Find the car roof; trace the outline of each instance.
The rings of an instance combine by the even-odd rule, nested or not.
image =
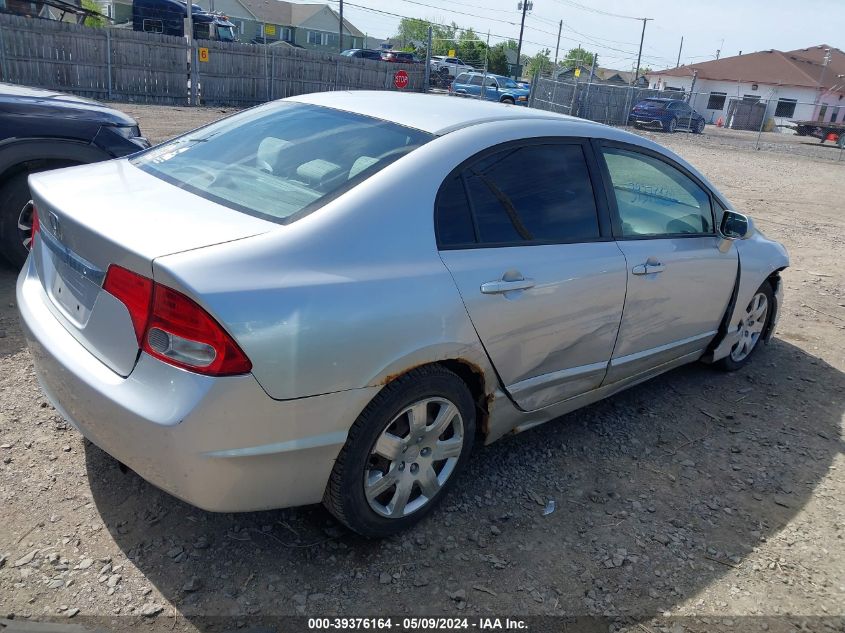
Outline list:
[[[602,130],[605,126],[566,115],[516,106],[511,106],[485,101],[453,98],[447,95],[441,95],[387,91],[332,91],[291,97],[286,100],[331,108],[389,121],[405,126],[440,135],[458,129],[488,122],[511,120],[553,120],[577,122],[580,126],[589,125]]]

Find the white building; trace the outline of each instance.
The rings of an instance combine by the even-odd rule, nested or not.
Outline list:
[[[820,45],[814,47],[786,52],[771,50],[725,58],[648,73],[649,87],[659,89],[676,89],[691,94],[690,105],[712,123],[727,118],[731,101],[767,101],[765,118],[780,126],[791,120],[822,120],[826,122],[845,122],[845,52],[830,46]]]

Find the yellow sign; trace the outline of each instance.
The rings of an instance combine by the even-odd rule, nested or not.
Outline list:
[[[454,57],[456,56],[456,52],[454,49],[450,49],[448,52],[448,56],[450,57]]]
[[[209,62],[209,49],[201,46],[198,50],[198,58],[200,62]]]
[[[276,34],[276,25],[270,24],[265,24],[264,27],[264,34],[266,35],[270,35],[275,36]]]
[[[574,72],[574,76],[577,78],[578,77],[580,77],[581,71],[581,69],[580,68],[576,68]]]

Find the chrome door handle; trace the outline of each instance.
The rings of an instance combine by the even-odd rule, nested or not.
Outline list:
[[[529,289],[535,286],[535,280],[526,278],[512,281],[499,280],[482,283],[480,289],[483,294],[498,294],[512,291]]]
[[[632,270],[632,274],[637,275],[642,275],[658,273],[665,271],[665,266],[661,263],[647,263],[635,266]]]

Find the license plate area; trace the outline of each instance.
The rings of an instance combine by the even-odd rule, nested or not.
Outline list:
[[[43,286],[52,303],[75,325],[80,328],[86,325],[101,289],[102,273],[88,262],[70,251],[42,229],[41,241],[44,245],[41,272]]]

